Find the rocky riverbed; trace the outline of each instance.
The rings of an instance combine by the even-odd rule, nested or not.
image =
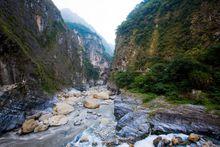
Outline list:
[[[172,105],[166,102],[163,97],[154,100],[146,105],[143,105],[141,99],[137,99],[124,94],[118,95],[113,95],[105,86],[91,87],[85,91],[79,91],[75,89],[64,90],[57,94],[52,101],[54,102],[52,107],[49,107],[42,111],[36,111],[33,115],[27,116],[21,127],[17,130],[4,134],[0,139],[0,146],[7,147],[21,147],[25,146],[36,147],[91,147],[96,146],[100,147],[105,146],[122,146],[129,147],[133,146],[137,147],[166,146],[196,146],[207,147],[218,146],[213,144],[219,144],[220,128],[219,122],[219,117],[213,114],[207,113],[203,107],[190,105]]]

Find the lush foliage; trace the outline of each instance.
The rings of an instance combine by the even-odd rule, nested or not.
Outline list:
[[[136,92],[143,93],[152,93],[158,95],[164,95],[168,97],[168,100],[179,103],[189,103],[206,105],[210,106],[214,105],[215,109],[220,109],[215,105],[219,105],[220,99],[219,95],[220,95],[219,81],[220,77],[219,72],[214,71],[210,66],[201,63],[195,60],[188,58],[178,58],[168,63],[158,63],[154,64],[148,72],[144,73],[138,73],[134,71],[130,71],[118,72],[113,75],[113,78],[118,87],[123,88],[129,89]],[[202,94],[197,97],[192,94],[192,89],[202,90]]]
[[[126,71],[114,73],[114,78],[117,85],[121,88],[131,89],[143,93],[153,93],[159,95],[166,95],[171,100],[177,102],[210,105],[220,105],[220,74],[220,52],[219,35],[215,33],[219,31],[219,25],[216,23],[219,18],[216,10],[220,10],[217,6],[220,2],[216,0],[211,1],[205,0],[204,1],[198,0],[185,1],[179,0],[144,0],[128,15],[127,20],[120,25],[117,30],[117,35],[121,37],[118,41],[118,45],[116,62],[119,63],[123,60],[126,60]],[[199,98],[192,97],[192,90],[202,91],[205,94]],[[217,17],[210,19],[211,15]]]

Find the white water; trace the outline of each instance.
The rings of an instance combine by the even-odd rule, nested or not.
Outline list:
[[[135,143],[134,146],[135,147],[154,147],[153,142],[153,140],[160,136],[161,137],[163,138],[161,139],[166,139],[170,140],[175,137],[180,137],[184,140],[187,140],[188,136],[189,135],[181,134],[170,134],[166,135],[150,135],[146,138]],[[117,146],[120,147],[129,147],[129,145],[125,143],[124,144]]]

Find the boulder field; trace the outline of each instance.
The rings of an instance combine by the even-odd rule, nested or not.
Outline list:
[[[115,146],[128,147],[132,146],[139,147],[160,147],[161,145],[170,146],[186,145],[191,146],[211,147],[218,143],[220,128],[218,123],[219,117],[213,114],[207,113],[204,107],[191,105],[173,105],[166,102],[164,98],[160,97],[146,104],[142,103],[141,99],[130,96],[125,93],[118,95],[114,95],[104,86],[99,86],[97,87],[92,87],[85,91],[80,91],[73,89],[60,91],[55,97],[53,106],[41,111],[37,112],[32,115],[26,117],[26,119],[19,130],[15,130],[4,135],[0,139],[0,143],[5,147],[9,147],[14,146],[18,147],[26,145],[37,147],[40,145],[44,147],[48,146],[61,147],[59,146],[73,147],[77,146],[81,147],[86,146]],[[208,138],[212,137],[211,142]]]

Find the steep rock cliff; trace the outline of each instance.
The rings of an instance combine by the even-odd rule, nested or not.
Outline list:
[[[74,31],[79,37],[79,41],[82,46],[83,50],[83,57],[85,70],[87,79],[94,78],[92,79],[97,80],[99,77],[104,80],[107,78],[107,72],[110,66],[111,58],[111,56],[106,52],[101,38],[96,33],[92,31],[88,28],[82,25],[75,23],[67,23],[68,27]]]
[[[88,81],[101,79],[105,81],[107,77],[109,66],[110,68],[111,57],[112,55],[111,48],[105,40],[105,39],[98,34],[96,32],[92,26],[90,25],[82,18],[68,9],[63,9],[62,8],[61,13],[68,27],[72,30],[78,35],[78,39],[82,47],[83,53],[83,63],[85,71],[85,75]]]
[[[81,59],[82,53],[77,37],[77,35],[67,29],[61,16],[59,11],[55,6],[51,0],[38,0],[34,1],[30,0],[21,0],[17,1],[11,0],[1,0],[0,3],[0,81],[1,87],[0,110],[0,133],[7,131],[16,127],[24,120],[25,113],[26,111],[40,107],[44,105],[49,93],[53,92],[62,87],[67,86],[80,85],[83,79],[82,64],[83,64]]]
[[[166,95],[170,100],[187,103],[206,105],[219,110],[220,84],[220,20],[220,1],[216,0],[208,1],[210,0],[144,0],[128,15],[127,20],[120,25],[117,30],[116,48],[114,61],[112,67],[112,78],[119,87],[130,89],[143,93],[153,93],[157,95]]]
[[[142,71],[146,71],[151,65],[160,60],[167,61],[172,61],[175,57],[190,54],[196,58],[196,53],[198,55],[219,43],[220,37],[219,5],[219,1],[215,0],[211,1],[205,0],[206,1],[196,0],[191,1],[187,0],[182,1],[178,0],[163,1],[161,0],[146,0],[136,6],[136,7],[129,15],[126,20],[118,27],[116,43],[116,57],[114,61],[113,68],[120,70],[132,69]]]

